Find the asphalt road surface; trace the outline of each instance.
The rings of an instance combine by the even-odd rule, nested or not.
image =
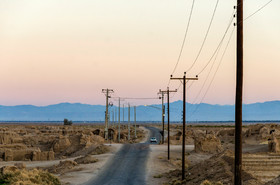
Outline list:
[[[155,144],[159,144],[159,142],[160,142],[162,137],[160,133],[160,130],[154,127],[145,127],[150,130],[150,134],[148,138],[148,141],[145,142],[148,144],[153,144],[149,142],[151,141],[149,140],[151,137],[155,137],[157,139],[157,143],[152,143]]]
[[[112,159],[105,167],[98,176],[98,177],[87,182],[85,185],[145,185],[146,183],[145,177],[146,169],[146,164],[148,156],[150,150],[149,146],[150,142],[149,141],[150,137],[156,137],[158,142],[160,141],[161,137],[160,132],[159,134],[159,129],[152,127],[147,127],[150,131],[150,135],[146,143],[130,144],[125,144],[115,155]]]

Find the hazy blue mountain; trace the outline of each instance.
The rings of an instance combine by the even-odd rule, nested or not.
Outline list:
[[[105,106],[101,105],[94,105],[75,103],[61,103],[59,104],[44,106],[23,105],[13,106],[0,106],[0,121],[61,121],[65,118],[75,121],[104,121],[105,115],[104,116]],[[234,105],[215,105],[203,103],[199,104],[191,104],[187,103],[187,121],[234,121]],[[247,104],[243,105],[243,120],[251,121],[252,120],[280,120],[280,101],[270,101],[270,102]],[[161,103],[156,105],[146,106],[137,106],[137,121],[161,121]],[[183,106],[182,101],[175,101],[170,104],[170,117],[171,121],[181,121],[182,115],[182,108]],[[134,121],[134,108],[131,106],[131,121]],[[127,114],[128,108],[125,108],[125,121],[127,121]],[[121,120],[123,120],[123,111],[121,108]],[[110,110],[119,109],[116,107],[111,107]]]

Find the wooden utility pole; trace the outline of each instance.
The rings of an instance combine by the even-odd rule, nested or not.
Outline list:
[[[109,112],[108,113],[109,109],[108,111],[109,102],[108,101],[110,97],[110,93],[111,93],[115,92],[111,89],[107,89],[109,88],[105,89],[102,89],[102,93],[104,93],[106,97],[106,105],[105,120],[105,138],[107,141],[108,137],[108,122],[109,120],[108,121],[109,116],[108,118]]]
[[[114,114],[114,110],[110,111],[112,112],[112,127],[114,128],[115,123]]]
[[[114,111],[115,109],[115,128],[116,126],[118,113],[117,115],[117,108],[115,107]]]
[[[237,0],[237,53],[237,61],[236,82],[236,92],[235,113],[235,157],[234,184],[237,185],[241,185],[242,183],[242,130],[242,104],[243,82],[243,0]]]
[[[182,180],[186,179],[185,178],[185,132],[186,116],[186,80],[198,80],[197,76],[196,78],[186,78],[186,72],[184,72],[184,74],[183,78],[172,78],[172,74],[170,79],[173,80],[180,80],[183,84],[183,136],[182,141],[183,139],[182,144]]]
[[[130,139],[130,104],[128,104],[128,142]]]
[[[137,136],[136,129],[137,131],[136,124],[136,106],[134,106],[134,116],[135,130],[135,136],[134,136],[136,140]]]
[[[176,90],[169,90],[169,86],[166,91],[161,91],[160,89],[160,92],[164,93],[162,94],[167,94],[167,104],[169,105],[167,105],[168,121],[168,161],[170,158],[170,113],[169,100],[169,96],[170,92],[177,92],[177,88]]]
[[[162,144],[164,144],[164,120],[165,114],[164,99],[164,94],[161,90],[160,88],[158,95],[159,94],[161,94],[162,104]]]
[[[108,112],[108,126],[107,126],[107,135],[108,135],[108,128],[110,127],[110,124],[112,124],[110,123],[112,121],[110,120],[112,118],[110,117],[110,112]],[[108,137],[108,136],[107,137]]]
[[[120,99],[119,97],[119,101],[118,114],[118,142],[120,142]]]
[[[124,120],[125,118],[124,119],[125,115],[124,110],[125,112],[124,103],[123,105],[123,123],[124,125]]]

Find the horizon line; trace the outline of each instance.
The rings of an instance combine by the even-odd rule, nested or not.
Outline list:
[[[0,104],[0,106],[10,107],[21,106],[28,106],[41,107],[45,107],[54,105],[65,104],[79,104],[83,105],[100,106],[105,106],[107,105],[96,104],[92,104],[77,102],[59,102],[61,103],[57,103],[45,105],[41,105],[27,104],[8,105],[4,105]],[[220,104],[204,103],[205,102],[198,103],[194,103],[186,102],[186,103],[194,105],[203,104],[215,105],[224,106],[233,106],[236,104]],[[259,102],[249,103],[243,103],[243,105],[247,105],[254,104],[263,103],[276,102],[280,102],[280,100],[270,100],[268,101]],[[177,101],[170,102],[170,104],[176,102],[182,102],[182,100],[175,100]],[[151,105],[161,105],[161,103],[157,104],[148,104]],[[137,105],[137,107],[140,106],[145,106],[145,104],[141,105]],[[113,107],[119,107],[117,106],[113,105],[115,106]],[[168,103],[163,103],[166,104]]]

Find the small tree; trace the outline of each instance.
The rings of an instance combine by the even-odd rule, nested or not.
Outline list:
[[[69,122],[69,120],[65,118],[64,121],[64,125],[72,125],[73,124],[71,120]]]

